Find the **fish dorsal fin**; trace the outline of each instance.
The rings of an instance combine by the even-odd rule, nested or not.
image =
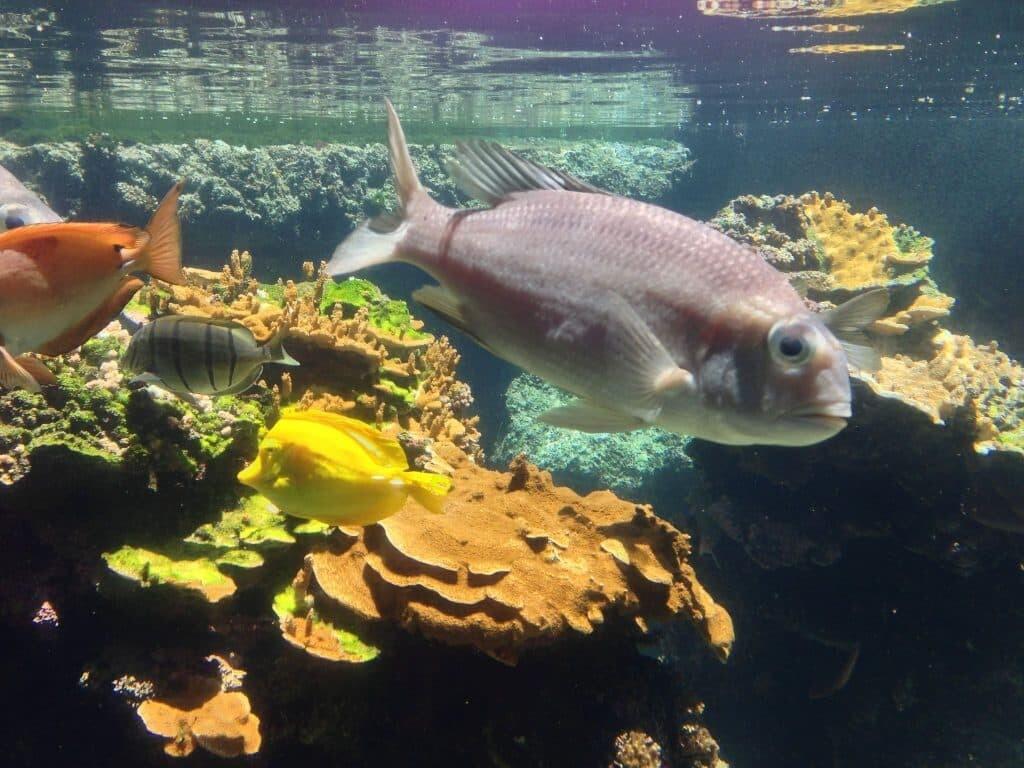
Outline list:
[[[872,346],[870,340],[864,332],[865,328],[885,314],[891,297],[887,288],[878,288],[855,297],[835,308],[824,313],[822,319],[844,349],[849,365],[853,368],[869,372],[877,370],[881,363],[879,354]]]
[[[325,411],[313,409],[303,411],[287,410],[282,417],[295,421],[306,421],[330,428],[344,434],[356,442],[374,462],[382,466],[403,471],[409,468],[407,456],[398,441],[381,433],[371,425],[356,419]]]
[[[252,331],[245,325],[237,321],[226,318],[216,318],[184,314],[168,314],[157,318],[157,320],[174,319],[181,322],[214,326],[245,331],[251,335]]]
[[[456,157],[446,163],[447,171],[466,194],[492,205],[496,205],[513,193],[542,190],[558,190],[604,194],[609,193],[563,172],[543,166],[521,157],[494,142],[477,140],[465,142],[456,142]]]

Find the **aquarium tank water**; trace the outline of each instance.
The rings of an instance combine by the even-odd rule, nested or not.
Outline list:
[[[0,766],[333,766],[497,768],[1020,768],[1024,754],[1024,1],[1001,0],[0,0],[0,691]]]

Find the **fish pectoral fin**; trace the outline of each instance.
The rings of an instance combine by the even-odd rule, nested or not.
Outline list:
[[[444,319],[450,324],[471,338],[482,347],[493,352],[487,344],[481,339],[471,327],[460,301],[453,293],[441,286],[425,285],[413,291],[412,296],[415,300]]]
[[[119,315],[124,307],[144,284],[141,280],[131,277],[122,280],[111,295],[91,313],[74,326],[67,329],[57,337],[48,341],[36,351],[48,356],[58,356],[78,348],[86,341],[95,336]]]
[[[474,198],[495,206],[514,193],[541,190],[558,190],[604,194],[608,193],[569,174],[537,164],[514,153],[494,142],[477,140],[465,142],[456,141],[456,157],[446,162],[446,169],[462,191]]]
[[[883,316],[888,307],[890,296],[888,289],[878,288],[852,298],[836,308],[823,313],[823,319],[826,325],[843,347],[848,363],[853,368],[870,372],[878,369],[881,363],[879,354],[864,331],[866,327]]]
[[[457,297],[444,287],[436,285],[426,285],[412,291],[413,299],[439,315],[458,329],[471,335],[461,304]]]
[[[0,387],[7,389],[24,389],[31,392],[40,392],[40,386],[36,379],[15,359],[5,347],[0,346]]]
[[[56,375],[47,367],[43,361],[26,355],[23,355],[16,358],[17,362],[40,384],[52,385],[57,383]]]
[[[696,382],[692,373],[678,364],[646,323],[623,297],[613,292],[607,298],[608,322],[611,359],[621,361],[624,367],[627,408],[637,413],[660,411],[661,403],[665,398],[696,393]]]
[[[151,373],[141,373],[130,380],[129,384],[156,384],[161,386],[165,386],[161,378]]]
[[[215,396],[233,395],[241,393],[253,386],[262,374],[263,366],[261,365],[256,368],[247,376],[232,386],[227,389],[218,391]]]
[[[561,428],[591,433],[612,433],[629,431],[645,427],[647,423],[642,419],[634,415],[613,410],[584,399],[579,399],[565,405],[547,410],[538,416],[538,420],[549,425]]]

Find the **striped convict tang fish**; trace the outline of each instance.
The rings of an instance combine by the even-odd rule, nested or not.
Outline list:
[[[133,336],[122,361],[123,368],[137,375],[133,381],[156,383],[177,394],[223,395],[244,392],[258,380],[265,363],[299,365],[282,347],[282,334],[261,346],[247,327],[232,321],[186,316],[165,316],[157,319],[141,327]]]

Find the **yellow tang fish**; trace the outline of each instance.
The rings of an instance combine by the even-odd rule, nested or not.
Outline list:
[[[286,411],[261,442],[258,457],[237,475],[238,481],[255,489],[288,514],[335,525],[367,525],[388,517],[399,510],[410,495],[430,512],[441,513],[445,496],[451,488],[451,480],[446,476],[409,470],[408,460],[398,441],[382,434],[373,427],[361,421],[325,411]]]

